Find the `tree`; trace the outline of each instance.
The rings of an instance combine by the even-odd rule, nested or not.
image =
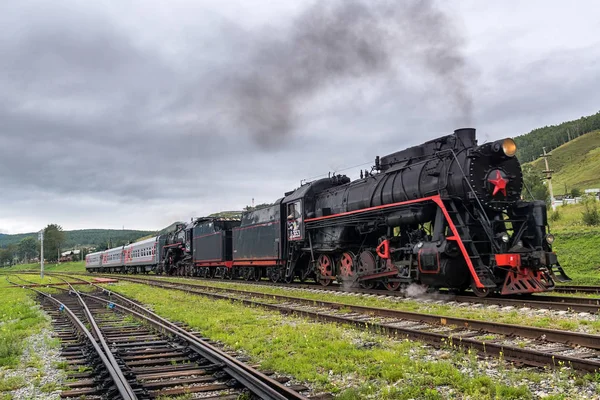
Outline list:
[[[11,263],[12,256],[9,250],[5,248],[0,248],[0,267],[2,267],[6,265]]]
[[[523,195],[524,199],[529,200],[531,196],[530,197],[530,192],[535,200],[544,200],[547,204],[549,201],[549,194],[547,186],[544,183],[544,179],[540,172],[535,170],[532,166],[527,164],[522,166],[523,178],[525,187],[523,191]]]
[[[61,246],[65,240],[65,234],[61,226],[54,224],[49,224],[44,230],[44,257],[49,261],[57,261],[59,256]]]
[[[257,204],[257,205],[253,207],[248,205],[245,208],[244,206],[244,211],[251,211],[262,208],[267,207],[272,205],[272,203],[260,203],[262,204]]]
[[[15,258],[18,258],[18,246],[15,244],[10,244],[5,248],[7,252],[7,257],[10,265],[14,265]]]
[[[582,217],[584,224],[591,226],[600,225],[600,212],[598,211],[597,202],[594,196],[583,196],[582,202],[584,206],[584,210],[582,213]]]
[[[103,242],[96,246],[96,251],[104,251],[108,249],[108,242]]]
[[[32,236],[29,236],[24,238],[19,242],[18,247],[18,256],[20,260],[25,260],[26,262],[30,259],[36,257],[38,253],[37,242],[36,238]]]
[[[574,187],[571,191],[571,195],[573,198],[578,197],[582,196],[581,195],[581,191],[579,189],[575,188]]]

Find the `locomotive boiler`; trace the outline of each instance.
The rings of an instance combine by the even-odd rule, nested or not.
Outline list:
[[[351,182],[346,176],[337,175],[306,184],[283,199],[288,215],[288,255],[285,277],[314,275],[321,284],[327,285],[333,281],[358,282],[365,288],[380,283],[390,290],[415,282],[434,288],[442,287],[460,291],[470,287],[480,296],[497,290],[504,294],[540,292],[552,289],[555,281],[568,280],[551,249],[553,238],[547,231],[545,202],[521,200],[523,179],[514,141],[510,138],[477,146],[474,129],[459,129],[452,134],[376,159],[373,171],[362,173],[361,179]]]

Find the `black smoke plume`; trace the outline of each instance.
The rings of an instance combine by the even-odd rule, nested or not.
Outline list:
[[[437,86],[434,91],[438,97],[440,87],[452,101],[462,123],[468,123],[471,117],[472,101],[465,83],[466,62],[462,53],[462,41],[451,21],[432,1],[380,0],[319,0],[295,19],[290,28],[282,32],[275,30],[266,31],[253,45],[246,60],[239,68],[242,72],[228,78],[225,87],[237,123],[241,128],[250,132],[261,145],[275,145],[293,130],[297,123],[299,106],[323,89],[367,78],[381,78],[396,82],[403,79],[411,79],[402,70],[426,79],[433,77],[429,84]]]

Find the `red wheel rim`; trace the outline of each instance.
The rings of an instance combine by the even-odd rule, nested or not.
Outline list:
[[[333,278],[333,263],[331,257],[327,255],[320,255],[317,261],[319,273],[320,273],[319,282],[324,286],[328,285],[332,282]]]
[[[385,288],[390,291],[394,291],[398,290],[401,284],[401,282],[395,282],[386,281],[384,284]]]
[[[340,260],[340,275],[343,277],[351,277],[354,275],[353,266],[354,263],[353,258],[354,260],[353,254],[349,252],[344,252]]]

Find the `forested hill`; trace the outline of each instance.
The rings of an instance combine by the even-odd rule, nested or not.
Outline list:
[[[114,246],[121,245],[155,233],[151,231],[127,230],[90,229],[89,229],[79,230],[65,231],[65,243],[60,247],[66,249],[78,246],[100,247],[105,246],[109,243]],[[0,234],[0,247],[5,247],[11,244],[18,244],[24,237],[32,236],[37,239],[38,233],[33,232],[31,233],[8,235],[4,234]]]
[[[558,125],[553,125],[535,129],[528,133],[514,138],[516,142],[518,150],[517,156],[521,162],[529,162],[539,158],[543,147],[546,147],[546,151],[548,152],[584,134],[600,129],[600,112],[593,115],[575,120],[562,123]]]

